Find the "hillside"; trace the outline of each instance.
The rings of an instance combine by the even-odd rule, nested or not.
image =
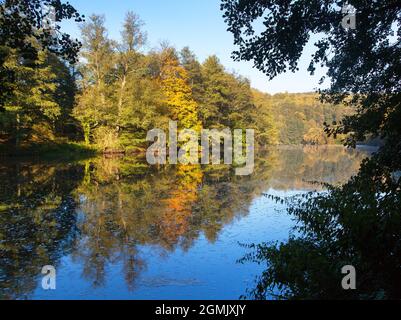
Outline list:
[[[281,93],[273,95],[265,94],[254,89],[254,94],[255,104],[264,106],[264,108],[269,109],[274,119],[275,128],[277,132],[276,140],[278,144],[292,145],[293,144],[336,144],[341,143],[341,136],[336,139],[326,137],[323,129],[323,122],[331,123],[334,121],[340,121],[344,115],[352,113],[352,109],[342,105],[333,105],[321,103],[318,99],[318,94],[314,93]]]

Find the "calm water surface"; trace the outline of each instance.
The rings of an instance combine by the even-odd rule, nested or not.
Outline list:
[[[351,151],[340,147],[280,147],[258,156],[253,176],[236,177],[228,166],[180,166],[148,167],[138,158],[95,158],[74,163],[0,160],[0,299],[232,299],[237,299],[254,285],[255,277],[266,267],[253,264],[240,264],[235,262],[249,252],[239,243],[257,243],[269,241],[286,241],[294,223],[282,207],[266,197],[265,193],[282,196],[290,195],[317,189],[309,181],[328,182],[334,184],[344,182],[359,169],[360,162],[371,150],[360,149]],[[41,285],[41,268],[45,265],[54,265],[57,271],[57,290],[45,291]]]

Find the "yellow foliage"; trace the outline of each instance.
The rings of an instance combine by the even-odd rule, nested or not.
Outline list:
[[[309,129],[309,130],[303,137],[303,139],[306,144],[319,145],[327,144],[328,142],[328,138],[325,133],[323,129],[324,128],[314,127],[313,127]]]
[[[109,151],[114,151],[118,150],[119,146],[118,132],[113,128],[105,127],[100,127],[94,131],[94,140],[96,145],[101,149],[106,152]]]
[[[162,55],[161,84],[165,98],[165,102],[169,108],[172,119],[177,121],[180,128],[194,129],[199,131],[201,126],[198,117],[198,106],[194,99],[193,99],[191,87],[188,82],[189,77],[187,71],[180,65],[178,60],[170,50],[166,50]]]

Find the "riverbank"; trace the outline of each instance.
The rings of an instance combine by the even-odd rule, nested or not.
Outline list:
[[[37,157],[45,159],[52,159],[61,158],[71,160],[93,157],[97,155],[102,154],[96,148],[79,143],[71,142],[63,142],[61,143],[49,143],[33,144],[16,149],[5,145],[0,145],[0,157],[6,158],[8,157],[17,158],[32,157],[36,158]]]
[[[101,155],[108,156],[120,156],[145,154],[146,150],[142,148],[138,148],[127,150],[103,150],[94,145],[87,146],[86,144],[77,142],[64,142],[44,143],[34,144],[16,149],[6,145],[0,145],[0,158],[40,158],[46,160],[58,159],[75,160],[90,158]],[[281,144],[274,147],[279,147],[283,149],[294,149],[301,147],[306,148],[333,147],[344,148],[344,145],[335,144],[311,145]],[[377,147],[364,144],[357,145],[357,149],[361,149],[373,152],[377,150]],[[256,149],[263,152],[274,146],[268,145],[270,146],[259,147]]]

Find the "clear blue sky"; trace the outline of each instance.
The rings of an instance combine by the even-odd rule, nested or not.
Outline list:
[[[321,73],[312,78],[306,71],[313,45],[308,45],[301,60],[299,72],[284,74],[271,81],[262,73],[252,67],[252,63],[244,62],[234,62],[231,58],[231,53],[234,49],[232,35],[226,31],[226,26],[223,20],[219,0],[68,0],[80,13],[88,16],[93,13],[105,15],[110,38],[119,39],[121,26],[126,12],[131,10],[140,15],[145,24],[144,28],[148,34],[148,49],[157,47],[160,42],[165,40],[178,49],[188,45],[193,50],[201,61],[211,54],[217,55],[225,67],[230,71],[234,71],[250,79],[253,87],[265,92],[271,93],[284,92],[302,92],[313,91],[318,85],[318,80]],[[65,30],[74,36],[79,38],[79,28],[75,25],[69,23],[65,26]]]

